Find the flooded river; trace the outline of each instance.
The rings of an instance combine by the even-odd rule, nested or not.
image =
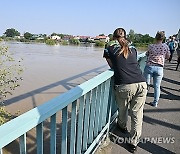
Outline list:
[[[106,60],[102,58],[103,48],[97,48],[92,45],[86,46],[87,45],[75,46],[64,46],[60,45],[56,46],[49,46],[45,44],[32,44],[12,42],[5,44],[9,47],[9,51],[13,53],[15,57],[23,58],[22,64],[25,69],[22,75],[24,80],[20,82],[20,86],[14,91],[12,96],[8,96],[5,104],[7,108],[12,114],[19,110],[21,114],[51,99],[56,96],[61,94],[74,87],[82,83],[104,71],[109,68],[106,63]]]

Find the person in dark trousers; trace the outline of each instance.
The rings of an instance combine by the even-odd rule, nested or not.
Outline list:
[[[170,42],[168,44],[170,51],[169,63],[170,62],[171,62],[175,49],[175,44],[176,46],[175,42],[175,38],[173,37],[171,37]]]
[[[106,46],[103,57],[105,57],[109,65],[114,71],[114,85],[116,101],[119,109],[118,120],[117,125],[119,129],[122,133],[127,133],[128,107],[129,109],[131,118],[131,122],[130,139],[128,143],[129,151],[133,153],[134,152],[135,152],[137,148],[137,144],[139,143],[139,139],[141,135],[142,130],[143,114],[143,110],[146,98],[147,90],[147,85],[138,64],[137,59],[137,52],[135,48],[129,46],[129,43],[126,38],[126,31],[122,28],[118,28],[114,31],[113,36],[113,41],[110,41]]]
[[[177,49],[176,48],[177,54],[177,61],[176,72],[180,63],[180,41],[179,41]]]

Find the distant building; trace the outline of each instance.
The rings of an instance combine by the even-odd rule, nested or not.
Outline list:
[[[39,34],[32,34],[32,38],[36,39],[37,38],[39,37]]]
[[[76,38],[83,42],[85,42],[89,40],[90,38],[90,36],[76,36]]]
[[[42,37],[38,37],[37,40],[44,40],[46,38]]]
[[[18,39],[22,38],[20,37],[22,36],[16,36],[13,38]]]
[[[80,37],[78,36],[74,36],[74,39],[78,39],[79,41]]]
[[[97,36],[93,39],[95,40],[104,41],[105,42],[109,42],[109,39],[111,39],[107,36]]]
[[[57,35],[53,35],[52,37],[51,35],[51,39],[56,40],[60,40],[61,38],[61,37]]]
[[[68,40],[75,38],[71,35],[64,35],[62,39],[68,41],[70,41]]]

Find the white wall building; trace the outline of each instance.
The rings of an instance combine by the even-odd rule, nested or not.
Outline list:
[[[60,40],[62,38],[59,36],[55,35],[50,37],[52,38],[50,39],[56,40]]]

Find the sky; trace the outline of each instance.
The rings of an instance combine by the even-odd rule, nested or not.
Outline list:
[[[14,28],[22,34],[28,32],[35,34],[40,34],[40,33],[49,35],[54,32],[59,33],[75,35],[96,36],[100,34],[104,34],[107,35],[113,32],[117,27],[122,27],[129,33],[130,28],[136,32],[134,33],[148,34],[154,37],[157,31],[164,30],[167,36],[169,36],[177,33],[180,26],[180,0],[0,0],[0,36],[9,28]]]

